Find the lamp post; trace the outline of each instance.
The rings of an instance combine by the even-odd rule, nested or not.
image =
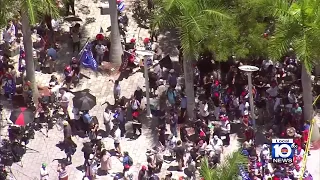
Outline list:
[[[244,66],[240,66],[239,69],[246,72],[247,73],[248,81],[249,97],[250,111],[250,115],[252,119],[253,127],[256,131],[256,121],[254,109],[254,104],[252,90],[252,72],[258,71],[259,69],[258,67],[254,66],[246,65],[242,65]]]
[[[154,53],[153,51],[143,50],[136,50],[135,53],[144,57],[144,74],[145,80],[146,94],[146,98],[147,104],[146,108],[147,112],[147,117],[151,118],[152,116],[150,106],[150,93],[149,82],[148,69],[147,58],[149,57],[153,58]]]

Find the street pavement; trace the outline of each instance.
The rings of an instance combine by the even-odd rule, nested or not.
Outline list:
[[[11,178],[18,180],[34,180],[39,179],[39,172],[42,163],[47,163],[50,176],[50,180],[57,180],[57,166],[59,161],[67,156],[56,146],[63,138],[63,133],[55,128],[49,131],[48,138],[41,132],[36,132],[35,139],[31,140],[27,146],[28,148],[27,152],[19,163],[15,163],[12,167]],[[85,69],[80,72],[84,75],[79,84],[73,91],[78,91],[86,89],[90,89],[90,93],[97,97],[97,104],[90,112],[91,115],[97,116],[100,125],[100,129],[104,130],[102,114],[104,110],[108,105],[114,103],[113,94],[113,84],[109,80],[113,80],[117,79],[119,75],[107,76],[103,73],[97,72],[93,72]],[[121,140],[122,150],[128,151],[134,162],[133,169],[137,174],[142,165],[147,165],[146,158],[146,151],[157,145],[157,140],[154,128],[156,119],[143,119],[143,134],[138,139],[134,140],[127,138]],[[110,19],[108,15],[100,15],[101,2],[79,0],[76,4],[76,13],[82,20],[95,17],[95,22],[86,24],[84,20],[81,24],[84,24],[86,33],[83,39],[84,43],[88,37],[92,38],[99,32],[101,28],[106,31],[110,25]],[[73,156],[72,164],[67,167],[70,180],[81,180],[84,174],[81,168],[84,162],[83,153],[81,152],[82,144],[89,139],[76,136],[72,138],[78,146],[76,152]],[[127,98],[131,97],[135,89],[139,86],[144,90],[143,86],[145,81],[141,72],[137,72],[120,81],[121,90],[121,95]],[[138,40],[148,36],[148,31],[142,28],[138,28],[133,19],[130,19],[130,25],[128,29],[129,38],[135,36]],[[114,156],[112,158],[112,167],[111,174],[106,176],[98,176],[98,179],[109,180],[117,173],[122,172],[123,167],[119,159]],[[63,43],[60,53],[59,60],[61,65],[68,63],[73,55],[70,51],[69,44]],[[238,139],[235,133],[231,137],[231,145],[225,149],[224,154],[228,154],[239,147]],[[51,75],[39,73],[36,76],[37,84],[47,86]],[[163,177],[167,170],[174,170],[174,166],[178,166],[175,161],[170,163],[164,163],[160,176]],[[113,139],[104,136],[103,140],[107,150],[113,149]],[[5,101],[5,112],[8,116],[12,107]],[[70,23],[64,22],[61,27],[65,31],[69,30]],[[62,79],[62,73],[55,73],[61,81]],[[127,125],[130,137],[131,127],[130,122]],[[174,172],[174,176],[181,176],[183,173]],[[133,1],[126,1],[127,8]],[[133,13],[128,12],[129,19]],[[312,160],[307,163],[311,163],[315,160]],[[176,60],[176,57],[171,58]]]
[[[35,133],[35,139],[31,140],[27,147],[27,152],[19,163],[15,163],[11,168],[11,178],[18,180],[32,180],[39,179],[39,172],[42,163],[47,163],[51,180],[57,179],[57,166],[59,161],[66,157],[65,153],[56,146],[63,138],[63,133],[55,128],[49,131],[48,137],[45,136],[45,130]],[[97,105],[89,113],[97,117],[100,125],[99,129],[104,129],[102,114],[105,108],[110,104],[114,104],[113,93],[113,84],[109,80],[113,80],[117,79],[119,75],[111,76],[107,76],[103,73],[84,69],[82,71],[83,77],[80,82],[72,91],[78,91],[90,88],[90,92],[97,97]],[[157,145],[157,140],[154,128],[156,119],[143,119],[143,135],[137,139],[133,140],[126,138],[121,141],[123,151],[128,151],[134,162],[132,169],[137,174],[142,165],[147,165],[146,158],[146,151]],[[100,15],[101,2],[89,1],[80,0],[76,4],[76,14],[84,21],[80,22],[84,29],[83,45],[87,38],[94,38],[97,33],[99,33],[101,28],[106,31],[110,25],[110,20],[109,15]],[[77,136],[72,138],[78,146],[76,152],[73,156],[72,164],[67,167],[69,175],[69,179],[74,180],[81,180],[84,175],[81,168],[84,162],[83,153],[81,152],[82,144],[88,141],[88,138],[81,138]],[[121,95],[129,99],[133,94],[134,90],[139,86],[144,90],[143,86],[145,81],[141,72],[137,72],[130,76],[122,79],[120,83],[121,89]],[[148,30],[139,27],[135,24],[134,20],[130,18],[127,39],[135,37],[138,41],[148,36]],[[69,44],[64,42],[61,45],[59,60],[59,69],[69,62],[73,54],[70,49]],[[98,176],[98,179],[110,180],[117,173],[122,172],[123,168],[122,164],[118,158],[114,156],[112,158],[112,167],[111,174],[106,176]],[[36,80],[39,85],[47,86],[51,75],[48,74],[36,73]],[[164,163],[160,176],[163,177],[167,170],[174,170],[174,166],[178,166],[176,162]],[[113,139],[104,136],[103,140],[107,150],[113,149]],[[232,146],[237,144],[237,138],[233,136],[231,146],[225,150],[226,154],[237,148]],[[67,32],[72,23],[64,21],[61,25],[62,30]],[[8,118],[10,111],[13,107],[7,102],[5,102],[5,113]],[[62,73],[59,72],[54,74],[61,80],[63,79]],[[131,124],[127,123],[128,132],[128,136],[130,136],[131,128]],[[86,19],[95,18],[95,22],[86,23]],[[126,7],[129,7],[132,2],[126,1]],[[174,176],[184,175],[175,171]],[[132,13],[127,11],[127,15],[131,18]],[[4,129],[1,133],[5,135]]]

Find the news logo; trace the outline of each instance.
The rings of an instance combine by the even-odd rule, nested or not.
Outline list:
[[[293,142],[293,139],[272,139],[272,163],[293,163],[293,158],[295,149],[297,149],[297,145]]]

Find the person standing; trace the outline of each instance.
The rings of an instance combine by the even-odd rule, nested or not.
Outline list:
[[[137,129],[139,131],[139,135],[138,136],[142,135],[142,124],[139,118],[138,117],[133,115],[133,120],[132,125],[133,129],[133,133],[134,137],[136,134]]]
[[[113,127],[114,125],[112,121],[114,118],[113,119],[113,114],[110,109],[106,108],[103,114],[103,117],[106,130],[107,136],[109,136],[111,131],[113,130]]]
[[[74,154],[75,150],[74,143],[71,138],[70,139],[66,139],[65,142],[65,148],[64,148],[66,155],[66,160],[68,164],[72,164],[72,155]]]
[[[83,166],[85,170],[90,164],[89,165],[90,154],[94,153],[93,152],[92,144],[89,142],[85,143],[84,142],[82,150],[84,157],[85,161],[84,159],[84,164]]]
[[[147,172],[147,167],[146,166],[142,166],[140,170],[139,171],[138,176],[138,180],[147,180],[148,179]]]
[[[96,54],[96,60],[98,64],[102,64],[101,63],[104,59],[104,55],[107,50],[108,50],[106,46],[103,45],[101,41],[99,41],[99,43],[95,46]]]
[[[40,171],[40,180],[49,180],[49,174],[47,168],[47,164],[43,163],[42,164]]]
[[[176,161],[178,162],[178,171],[182,171],[182,169],[184,166],[184,161],[185,149],[182,145],[182,143],[179,139],[177,142],[177,146],[173,149],[175,153],[176,157]]]
[[[100,159],[101,165],[101,167],[100,167],[102,171],[108,174],[109,174],[109,172],[112,168],[111,154],[105,149],[103,149],[101,153],[102,157],[101,155],[101,161]]]
[[[187,107],[187,98],[185,94],[186,93],[181,93],[181,96],[180,109],[181,107],[180,112],[179,123],[183,123],[185,120],[186,113]]]
[[[74,54],[75,52],[76,48],[79,53],[80,51],[80,42],[81,38],[80,29],[80,25],[78,22],[71,30],[71,34],[73,45],[72,44],[73,52]],[[73,1],[73,5],[74,4],[74,0],[67,0],[69,1]]]
[[[114,84],[114,86],[113,90],[115,103],[113,104],[117,104],[120,98],[121,93],[121,89],[119,81],[120,80],[116,80],[114,81],[110,79],[109,81],[113,82]]]
[[[46,56],[49,62],[49,73],[53,73],[55,70],[55,64],[58,58],[57,50],[56,49],[54,45],[50,45],[52,46],[47,50]]]
[[[76,81],[79,82],[80,76],[80,64],[81,66],[80,59],[79,61],[76,57],[72,57],[72,59],[70,63],[71,68],[73,72],[73,77],[76,77]]]
[[[177,137],[177,128],[178,120],[178,116],[174,110],[171,110],[170,116],[171,114],[170,121],[170,130],[173,135],[173,136]]]
[[[68,173],[66,169],[66,165],[63,163],[59,163],[58,166],[57,170],[58,174],[58,176],[59,180],[68,180]]]
[[[141,101],[143,97],[143,93],[142,89],[138,86],[134,93],[134,99],[138,100],[141,105]]]

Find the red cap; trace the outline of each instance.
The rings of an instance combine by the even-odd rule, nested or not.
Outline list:
[[[146,170],[148,168],[146,166],[142,166],[141,169],[142,170]]]
[[[132,38],[130,41],[130,43],[135,43],[136,41],[136,39]]]
[[[129,169],[130,167],[127,163],[124,167],[125,169]]]

